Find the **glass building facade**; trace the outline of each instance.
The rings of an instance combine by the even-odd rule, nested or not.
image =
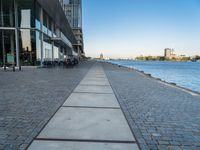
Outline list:
[[[75,35],[77,42],[76,46],[75,44],[76,49],[78,49],[80,55],[84,55],[84,45],[83,40],[82,23],[82,0],[60,0],[61,4],[63,4],[63,8],[69,22],[71,27],[72,27],[74,35]]]
[[[82,28],[82,0],[61,0],[61,5],[63,2],[63,7],[69,22],[71,26],[71,27],[76,28]]]
[[[6,65],[8,62],[8,55],[14,55],[14,61],[17,66],[24,65],[42,65],[46,61],[64,61],[67,55],[74,53],[74,49],[73,45],[77,43],[75,37],[66,17],[61,5],[58,0],[51,0],[51,4],[48,4],[50,0],[0,0],[0,66]]]

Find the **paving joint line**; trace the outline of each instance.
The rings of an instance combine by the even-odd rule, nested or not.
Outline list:
[[[115,94],[113,93],[102,93],[90,92],[72,92],[75,93],[82,93],[95,94]]]
[[[92,84],[78,84],[81,86],[111,86],[109,85],[100,85],[94,84],[96,85]]]
[[[120,109],[120,107],[96,107],[90,106],[92,107],[88,106],[63,106],[61,107],[74,108],[85,108],[98,109]]]
[[[136,141],[129,141],[115,140],[103,140],[89,139],[66,139],[52,138],[37,138],[34,140],[41,141],[56,141],[71,142],[84,142],[99,143],[125,143],[123,144],[127,143],[132,144],[136,144]]]

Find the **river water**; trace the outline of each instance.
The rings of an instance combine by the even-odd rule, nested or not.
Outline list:
[[[136,69],[152,75],[154,77],[159,78],[167,82],[174,83],[175,83],[180,86],[183,87],[190,89],[197,92],[200,92],[200,62],[180,62],[160,61],[141,61],[123,60],[109,60],[108,62],[116,64],[127,67]]]

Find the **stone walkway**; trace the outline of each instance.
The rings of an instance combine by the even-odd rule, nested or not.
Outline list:
[[[85,77],[75,89],[62,106],[56,113],[49,122],[35,139],[32,143],[28,149],[31,150],[42,150],[46,149],[51,150],[70,150],[114,150],[139,150],[138,146],[127,122],[115,96],[101,65],[94,64]]]
[[[58,109],[65,101],[69,96],[74,89],[80,82],[92,66],[94,62],[90,61],[82,61],[78,65],[71,68],[61,68],[63,67],[49,68],[38,69],[30,68],[23,68],[22,71],[18,71],[14,72],[10,71],[0,71],[0,150],[24,150],[29,144],[38,134],[45,125]]]

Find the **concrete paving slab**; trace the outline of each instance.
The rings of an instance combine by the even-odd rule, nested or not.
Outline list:
[[[83,108],[79,108],[61,107],[55,115],[50,121],[39,135],[38,138],[58,139],[62,139],[91,140],[103,140],[124,141],[135,141],[135,140],[130,129],[124,116],[121,110],[119,109],[105,109]]]
[[[104,74],[105,76],[105,72],[103,71],[90,71],[86,74]]]
[[[105,73],[101,72],[103,73],[88,73],[85,75],[94,75],[105,76]]]
[[[84,142],[75,142],[57,141],[43,141],[35,140],[28,149],[29,150],[139,150],[139,149],[136,144],[112,143],[102,143]]]
[[[84,78],[81,82],[93,81],[98,82],[109,82],[108,79],[102,79],[88,78]]]
[[[110,86],[110,84],[108,80],[103,80],[105,79],[101,80],[97,80],[89,79],[86,78],[84,79],[79,83],[83,83],[92,82],[90,83],[94,82],[93,83],[95,82],[100,83],[100,82],[108,84],[108,82]]]
[[[88,85],[79,85],[75,88],[74,92],[79,92],[94,93],[106,93],[104,94],[109,93],[113,93],[113,91],[110,86],[102,86]]]
[[[90,71],[86,74],[100,74],[105,75],[105,72],[103,71]]]
[[[86,76],[93,76],[106,77],[105,73],[90,73],[86,74]]]
[[[106,78],[94,78],[96,77],[90,78],[92,77],[88,78],[86,77],[81,81],[89,81],[87,80],[92,81],[106,82],[107,81],[108,83],[108,79]]]
[[[101,75],[86,75],[85,78],[95,78],[106,79],[106,76],[101,76],[103,75],[99,76]]]
[[[64,102],[63,106],[77,106],[94,107],[111,107],[120,108],[120,107],[116,98],[114,94],[103,94],[87,93],[72,93],[65,103]]]
[[[80,85],[110,85],[109,82],[104,80],[105,81],[101,81],[89,80],[84,80],[80,82]]]

